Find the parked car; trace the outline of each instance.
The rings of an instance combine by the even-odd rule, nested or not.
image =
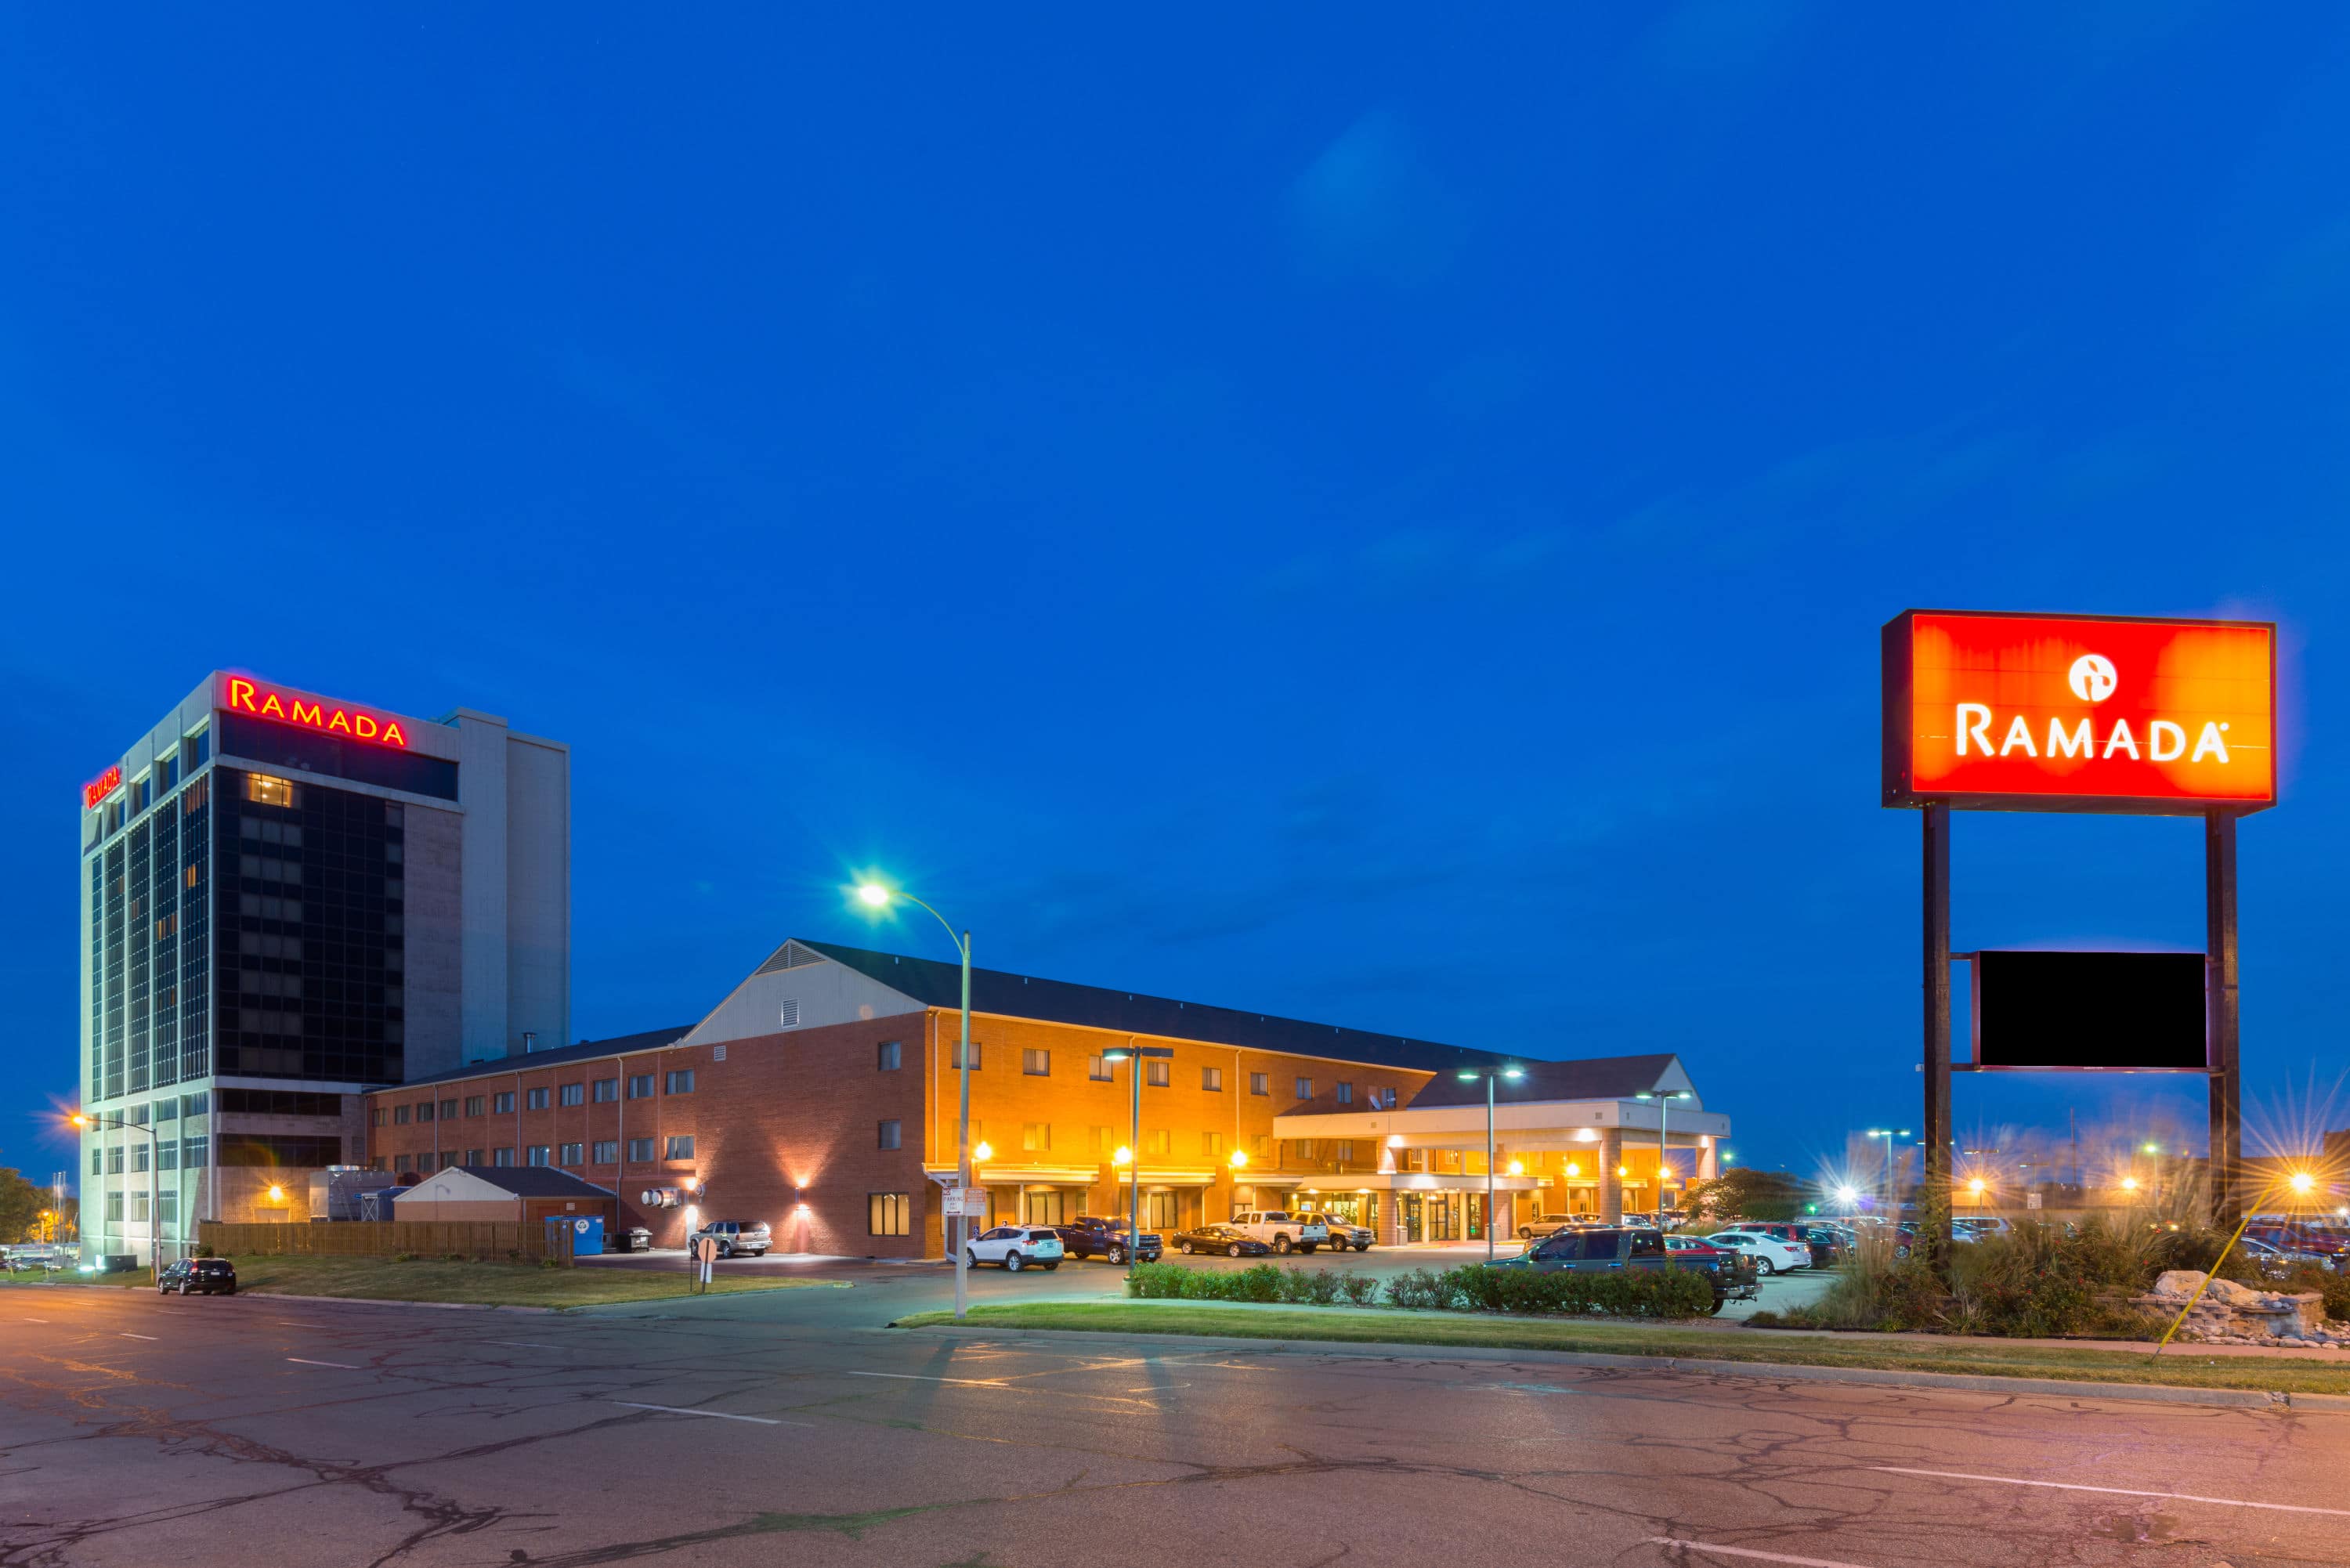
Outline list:
[[[1177,1235],[1175,1243],[1179,1251],[1186,1254],[1201,1253],[1219,1253],[1232,1257],[1266,1255],[1273,1248],[1234,1225],[1226,1223],[1211,1223]]]
[[[1058,1269],[1066,1250],[1055,1230],[1049,1227],[998,1226],[967,1242],[967,1253],[972,1265],[994,1262],[1009,1272],[1017,1272],[1032,1262],[1048,1271]]]
[[[2332,1267],[2332,1259],[2314,1252],[2284,1247],[2247,1233],[2239,1241],[2239,1247],[2264,1277],[2280,1280],[2292,1273],[2295,1268],[2305,1264],[2326,1268]]]
[[[1677,1256],[1686,1255],[1693,1258],[1707,1257],[1714,1258],[1737,1257],[1743,1255],[1734,1250],[1713,1247],[1699,1237],[1675,1234],[1666,1236],[1665,1241],[1669,1252]]]
[[[182,1259],[167,1265],[158,1279],[159,1293],[218,1293],[234,1295],[237,1290],[236,1273],[232,1262],[223,1258]]]
[[[1767,1235],[1804,1248],[1809,1254],[1809,1267],[1826,1267],[1841,1261],[1850,1251],[1850,1243],[1833,1227],[1812,1222],[1774,1222],[1747,1221],[1727,1227],[1732,1231]]]
[[[1375,1232],[1369,1228],[1354,1224],[1335,1214],[1324,1213],[1314,1217],[1324,1221],[1329,1235],[1329,1244],[1337,1251],[1347,1251],[1350,1245],[1357,1251],[1368,1251],[1375,1240]]]
[[[1317,1216],[1302,1213],[1295,1214],[1283,1210],[1251,1210],[1238,1214],[1231,1223],[1253,1239],[1265,1242],[1274,1253],[1285,1255],[1294,1250],[1310,1254],[1331,1240],[1328,1228]]]
[[[1728,1300],[1752,1297],[1758,1290],[1754,1267],[1736,1250],[1706,1248],[1702,1252],[1671,1245],[1687,1238],[1669,1238],[1653,1227],[1561,1229],[1515,1258],[1495,1261],[1490,1267],[1531,1269],[1540,1272],[1592,1272],[1687,1267],[1705,1271],[1714,1290],[1713,1312],[1719,1313]]]
[[[1562,1229],[1575,1225],[1584,1217],[1569,1214],[1546,1214],[1535,1217],[1519,1225],[1516,1231],[1517,1237],[1523,1241],[1534,1241],[1545,1238]]]
[[[1146,1231],[1140,1236],[1139,1248],[1129,1246],[1129,1224],[1126,1219],[1080,1215],[1069,1226],[1056,1227],[1066,1255],[1081,1259],[1101,1254],[1112,1264],[1124,1265],[1132,1251],[1144,1262],[1157,1261],[1162,1254],[1162,1239],[1158,1233]]]
[[[8,1248],[7,1252],[7,1267],[12,1271],[32,1271],[60,1270],[71,1267],[73,1263],[73,1252],[71,1249],[53,1244],[40,1243],[26,1243]]]
[[[1741,1255],[1752,1258],[1760,1274],[1770,1275],[1786,1270],[1811,1267],[1811,1253],[1807,1245],[1751,1231],[1730,1231],[1713,1233],[1704,1239],[1709,1245],[1738,1251]]]
[[[705,1237],[714,1238],[718,1243],[717,1255],[723,1259],[739,1255],[764,1256],[771,1248],[771,1231],[767,1222],[733,1220],[709,1221],[689,1236],[689,1250]]]

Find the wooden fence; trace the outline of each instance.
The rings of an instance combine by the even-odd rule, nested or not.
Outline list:
[[[407,1253],[427,1260],[453,1254],[502,1261],[512,1254],[532,1262],[551,1257],[567,1267],[572,1262],[573,1231],[568,1224],[549,1225],[536,1220],[525,1223],[481,1221],[346,1221],[307,1223],[256,1223],[200,1222],[198,1242],[223,1255],[391,1256]]]

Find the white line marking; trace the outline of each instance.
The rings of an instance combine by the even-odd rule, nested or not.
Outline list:
[[[363,1369],[358,1366],[288,1356],[287,1361],[297,1364],[352,1370]]]
[[[1128,1390],[1128,1393],[1151,1393],[1159,1391],[1162,1386],[1168,1389],[1179,1388],[1192,1386],[1188,1382],[1180,1382],[1160,1386],[1155,1385],[1136,1386]]]
[[[44,1318],[26,1317],[22,1320],[32,1323],[47,1324],[51,1321]]]
[[[998,1387],[1009,1387],[1008,1384],[999,1379],[969,1379],[923,1375],[910,1375],[852,1370],[847,1375],[904,1380],[921,1380],[960,1385]]]
[[[803,1423],[704,1409],[670,1407],[646,1403],[616,1400],[611,1403],[627,1407],[687,1416],[705,1417],[768,1425],[792,1425],[797,1427],[813,1427],[811,1423]]]
[[[534,1348],[557,1350],[562,1347],[533,1342],[484,1341],[481,1343],[514,1347]]]
[[[1893,1467],[1869,1467],[1883,1472],[2113,1495],[2118,1495],[2339,1517],[2350,1517],[2350,1510],[2256,1501],[2192,1494],[2038,1480],[1987,1475]]]
[[[123,1332],[119,1336],[127,1337],[152,1342],[157,1340],[158,1336]]]
[[[1793,1565],[1796,1568],[1863,1568],[1860,1564],[1669,1538],[1650,1538],[1645,1542],[1679,1550],[1700,1552]]]

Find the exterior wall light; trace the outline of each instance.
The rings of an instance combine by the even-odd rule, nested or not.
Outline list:
[[[1133,1158],[1133,1151],[1129,1147],[1121,1145],[1113,1152],[1112,1162],[1114,1166],[1124,1167],[1131,1164]]]
[[[973,1161],[982,1162],[992,1160],[994,1152],[989,1143],[981,1140],[972,1149]]]
[[[1579,1178],[1581,1174],[1581,1168],[1579,1164],[1575,1162],[1568,1162],[1565,1167],[1565,1173],[1569,1179]]]
[[[1507,1165],[1507,1174],[1513,1177],[1519,1177],[1524,1174],[1523,1161],[1517,1159],[1512,1159]]]
[[[1235,1148],[1231,1154],[1228,1163],[1232,1169],[1237,1171],[1245,1168],[1249,1162],[1249,1158],[1245,1150]]]

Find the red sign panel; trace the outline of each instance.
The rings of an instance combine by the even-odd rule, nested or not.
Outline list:
[[[409,742],[397,719],[297,694],[240,676],[222,677],[221,708],[372,743],[405,749]]]
[[[85,810],[95,809],[121,782],[121,770],[119,764],[110,767],[98,778],[85,784],[84,789]]]
[[[1885,805],[1908,807],[1940,800],[1963,808],[2194,814],[2214,805],[2256,810],[2275,803],[2274,626],[2265,623],[1911,611],[1887,624],[1883,635]]]

